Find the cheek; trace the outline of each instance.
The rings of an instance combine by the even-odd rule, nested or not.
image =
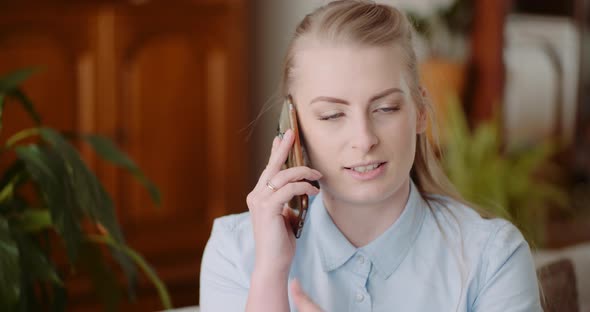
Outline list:
[[[328,169],[329,170],[334,168],[334,164],[340,163],[342,155],[343,146],[342,142],[344,138],[343,134],[338,132],[330,131],[330,128],[320,123],[310,123],[301,126],[304,132],[307,156],[311,163],[311,167],[320,171],[326,175]]]
[[[326,139],[324,137],[321,133],[321,129],[319,129],[312,124],[305,120],[302,122],[300,118],[299,123],[300,130],[304,137],[305,149],[308,158],[313,168],[318,169],[316,167],[320,160],[318,156],[324,154],[324,150],[322,149],[323,143]]]
[[[415,124],[410,118],[400,118],[393,122],[388,123],[379,127],[379,142],[384,153],[391,155],[396,159],[400,160],[412,157],[415,146],[416,137]]]
[[[400,115],[395,118],[385,121],[377,126],[382,137],[395,137],[396,141],[402,140],[406,140],[415,136],[416,132],[415,125],[415,121],[406,115]]]
[[[335,137],[322,132],[317,131],[311,132],[312,134],[306,137],[306,150],[308,154],[309,159],[313,168],[320,170],[325,164],[329,159],[336,160],[338,156]]]

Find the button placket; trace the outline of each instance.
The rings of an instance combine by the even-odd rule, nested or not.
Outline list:
[[[350,269],[356,273],[356,278],[358,278],[358,283],[354,290],[352,288],[351,298],[351,302],[354,307],[350,311],[370,311],[372,303],[371,297],[366,288],[367,283],[372,270],[372,262],[365,255],[360,252],[358,252],[354,257],[350,263]]]
[[[356,297],[355,295],[355,300],[358,302],[362,302],[365,298],[364,294],[360,292],[357,292]]]
[[[357,253],[352,260],[350,264],[351,269],[355,272],[361,276],[366,280],[367,279],[372,266],[370,259],[365,256],[365,255],[361,253]]]

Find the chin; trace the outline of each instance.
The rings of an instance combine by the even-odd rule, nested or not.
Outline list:
[[[367,205],[381,202],[394,194],[395,188],[390,182],[386,185],[377,185],[373,184],[361,185],[341,185],[335,189],[327,190],[335,197],[339,200],[360,205],[361,204]]]
[[[372,180],[364,181],[356,180],[347,175],[343,175],[341,171],[334,174],[330,174],[327,179],[322,179],[321,188],[324,192],[324,196],[329,196],[337,200],[362,205],[366,205],[378,203],[391,198],[409,178],[410,167],[406,170],[400,170],[401,167],[397,165],[390,165],[394,162],[390,162],[384,174]],[[400,174],[400,172],[408,172],[405,174]]]

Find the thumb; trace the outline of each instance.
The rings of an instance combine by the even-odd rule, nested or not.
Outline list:
[[[291,291],[293,295],[294,301],[298,311],[303,312],[320,312],[322,311],[319,306],[318,306],[306,295],[297,279],[294,279],[290,284]]]

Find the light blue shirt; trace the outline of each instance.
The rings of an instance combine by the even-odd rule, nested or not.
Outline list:
[[[484,219],[472,209],[445,197],[435,196],[436,200],[425,201],[412,181],[407,203],[399,219],[375,240],[360,248],[354,247],[337,228],[324,206],[321,192],[313,199],[302,237],[298,240],[289,279],[298,278],[304,290],[315,303],[327,312],[356,311],[481,311],[492,312],[541,311],[537,279],[529,246],[515,226],[502,219]],[[200,280],[200,304],[203,312],[244,311],[254,264],[254,242],[249,212],[215,219],[212,233],[203,255]],[[289,296],[291,311],[295,311],[294,304]]]

